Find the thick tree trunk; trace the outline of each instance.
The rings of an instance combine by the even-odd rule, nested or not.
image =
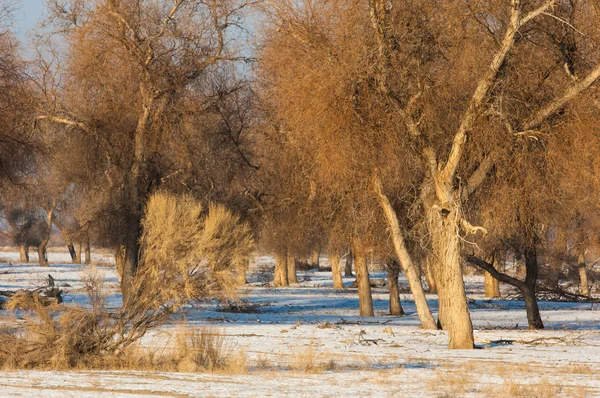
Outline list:
[[[394,264],[394,262],[387,263],[387,278],[389,297],[389,301],[390,315],[404,316],[405,313],[401,305],[399,291],[399,286],[398,279],[400,271],[399,264]]]
[[[579,254],[578,261],[578,267],[580,283],[579,288],[579,294],[585,296],[589,296],[589,286],[588,282],[586,266],[585,257],[585,251],[583,251]]]
[[[456,224],[459,217],[456,213],[457,209],[443,209],[443,211],[431,211],[435,214],[434,218],[437,222],[432,231],[436,236],[433,238],[436,254],[440,261],[436,269],[439,304],[439,320],[444,330],[448,330],[449,340],[449,349],[474,349],[474,341],[472,325],[465,292],[460,256],[459,226]]]
[[[484,270],[484,293],[486,298],[496,298],[500,297],[499,281],[495,278],[488,272]],[[494,268],[498,270],[498,263],[496,259],[494,259],[493,264]]]
[[[289,285],[288,281],[288,277],[287,272],[288,274],[287,261],[287,254],[278,254],[275,256],[276,264],[275,262],[274,285],[280,287],[285,287]]]
[[[297,284],[298,282],[296,268],[296,258],[288,253],[287,258],[287,274],[288,284]]]
[[[27,263],[29,262],[29,258],[28,247],[24,244],[20,244],[19,246],[20,262],[23,263]]]
[[[353,260],[353,255],[351,251],[349,251],[346,257],[346,259],[344,271],[344,276],[347,277],[353,277],[354,275],[352,274]]]
[[[353,251],[355,259],[355,266],[359,300],[359,310],[360,316],[373,317],[374,313],[370,282],[366,257],[362,243],[359,239],[355,239],[353,243]]]
[[[401,266],[407,278],[415,303],[418,315],[421,323],[421,327],[425,329],[437,329],[437,326],[429,308],[423,288],[419,272],[416,266],[413,262],[410,254],[407,249],[402,231],[401,231],[396,213],[384,192],[378,176],[374,176],[373,182],[375,191],[378,197],[380,206],[384,212],[387,223],[392,236],[393,245]]]
[[[341,259],[340,255],[336,252],[329,254],[329,260],[331,267],[333,286],[336,289],[343,289],[344,287],[341,271]]]

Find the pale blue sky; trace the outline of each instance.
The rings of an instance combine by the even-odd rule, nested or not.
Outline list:
[[[18,37],[26,44],[27,35],[31,30],[43,17],[43,11],[45,8],[45,0],[19,0],[17,7],[14,13],[15,30]]]

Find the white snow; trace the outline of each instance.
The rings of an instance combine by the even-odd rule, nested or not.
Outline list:
[[[55,397],[167,396],[330,397],[471,396],[600,396],[600,310],[590,303],[539,302],[546,331],[528,331],[524,305],[521,301],[483,299],[481,277],[467,277],[466,283],[478,350],[448,350],[446,331],[421,331],[406,281],[401,279],[402,303],[407,317],[387,316],[387,292],[385,288],[373,289],[376,318],[358,317],[358,301],[355,289],[333,290],[329,272],[298,272],[300,284],[286,289],[272,289],[261,279],[260,268],[273,262],[269,257],[258,257],[249,275],[250,283],[242,292],[243,299],[256,307],[252,313],[224,312],[218,303],[209,303],[190,308],[186,315],[186,326],[213,325],[226,335],[233,357],[247,357],[248,371],[239,374],[199,373],[169,373],[118,371],[71,371],[67,372],[7,371],[0,378],[0,396]],[[82,288],[82,276],[86,266],[54,263],[50,269],[12,262],[0,264],[0,290],[29,288],[45,284],[49,273],[66,292],[64,301],[79,305],[86,303]],[[316,363],[328,365],[329,370],[310,373],[289,369],[297,358],[313,352]],[[178,316],[171,323],[147,336],[145,345],[164,341],[181,323]],[[119,306],[118,280],[113,268],[100,267],[113,294],[110,306]],[[68,261],[68,254],[50,254],[50,261]],[[437,304],[436,295],[428,295],[429,303],[436,316]],[[0,253],[0,257],[14,262],[19,256],[15,253]],[[97,257],[98,262],[107,263],[107,258]],[[350,285],[352,278],[345,278],[346,285]]]

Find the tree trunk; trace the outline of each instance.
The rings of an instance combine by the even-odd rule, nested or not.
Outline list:
[[[437,293],[437,289],[436,280],[434,273],[434,264],[433,264],[431,256],[427,256],[425,260],[424,271],[425,276],[428,287],[429,292],[435,294]]]
[[[90,239],[88,234],[86,234],[85,243],[85,264],[91,264],[91,252]]]
[[[288,251],[287,260],[287,276],[288,284],[297,284],[298,282],[296,268],[296,258],[290,254]]]
[[[275,266],[274,281],[274,285],[280,287],[285,287],[289,285],[288,281],[288,277],[287,272],[288,274],[287,261],[287,254],[277,254],[275,258],[276,261]]]
[[[82,264],[83,262],[83,242],[80,240],[78,240],[78,249],[76,255],[76,261],[78,264]]]
[[[459,227],[457,223],[459,216],[456,208],[438,210],[432,209],[433,217],[436,222],[432,229],[435,254],[440,261],[435,272],[438,277],[437,283],[439,302],[439,319],[443,329],[448,330],[449,342],[449,349],[474,349],[473,329],[467,302],[460,260],[460,254]]]
[[[589,286],[588,282],[586,266],[585,257],[585,251],[583,251],[579,254],[578,261],[578,267],[580,283],[579,290],[579,294],[585,296],[589,296],[590,292],[589,291]]]
[[[484,293],[486,298],[496,298],[500,297],[499,281],[495,278],[488,272],[484,270]],[[494,258],[493,263],[494,268],[498,270],[498,262]]]
[[[19,246],[20,262],[23,263],[27,263],[29,262],[29,258],[28,247],[24,244],[20,244]]]
[[[71,234],[63,224],[62,224],[58,219],[54,220],[54,224],[60,231],[67,246],[70,256],[72,260],[72,263],[76,264],[80,262],[74,243],[72,239]]]
[[[134,279],[138,265],[140,251],[139,240],[141,233],[141,217],[132,215],[132,222],[128,223],[129,228],[123,236],[123,242],[120,247],[122,248],[119,252],[121,257],[120,261],[121,265],[121,290],[124,304],[129,299],[135,300],[135,298],[131,296]]]
[[[317,270],[320,266],[319,261],[320,254],[320,250],[317,249],[312,251],[310,257],[310,267],[313,268],[317,268]]]
[[[528,323],[530,329],[544,329],[544,327],[540,314],[536,296],[536,288],[538,273],[538,268],[536,248],[532,246],[530,247],[526,247],[524,251],[525,258],[526,276],[524,285],[520,289],[524,297],[526,308]]]
[[[341,271],[341,259],[340,255],[336,252],[329,254],[329,260],[331,267],[333,286],[336,289],[343,289],[344,287]]]
[[[404,316],[405,313],[401,305],[399,291],[399,286],[398,279],[400,271],[399,264],[394,264],[394,262],[387,263],[387,278],[389,297],[389,301],[390,315]]]
[[[51,208],[46,210],[47,211],[46,224],[46,234],[41,241],[38,247],[38,251],[39,265],[43,267],[49,267],[50,265],[48,261],[47,254],[47,246],[51,236],[52,227],[53,223],[54,215],[54,203]]]
[[[345,267],[344,272],[344,276],[347,277],[353,277],[354,275],[352,274],[353,260],[353,255],[351,251],[349,251],[346,257]]]
[[[557,288],[559,287],[559,277],[561,270],[563,266],[565,256],[568,252],[567,241],[567,237],[565,233],[562,229],[557,229],[556,234],[554,245],[553,244],[552,256],[549,263],[550,263],[549,269],[545,279],[545,283],[552,287]]]
[[[374,316],[373,304],[371,291],[370,280],[367,263],[362,242],[358,239],[354,239],[353,246],[353,251],[355,258],[355,266],[359,300],[359,310],[360,316],[370,317]]]
[[[396,213],[384,192],[379,177],[375,175],[373,181],[374,185],[374,189],[378,197],[380,206],[384,212],[387,223],[392,236],[393,245],[401,266],[407,278],[415,303],[418,315],[421,323],[421,327],[425,329],[437,329],[437,326],[429,308],[418,271],[406,247],[404,237],[400,229],[398,219]]]

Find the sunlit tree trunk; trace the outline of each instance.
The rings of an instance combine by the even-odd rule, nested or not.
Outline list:
[[[365,316],[370,317],[374,316],[373,304],[371,291],[370,280],[364,248],[360,239],[355,238],[353,242],[353,251],[355,263],[356,277],[358,289],[359,303],[359,310],[360,316]]]
[[[578,267],[580,283],[579,288],[579,294],[585,296],[589,296],[590,292],[589,291],[589,287],[586,267],[585,256],[585,250],[582,250],[578,257]]]
[[[423,288],[419,272],[416,266],[413,262],[410,254],[407,249],[403,234],[400,228],[397,215],[386,195],[384,194],[382,185],[379,178],[376,174],[373,179],[374,189],[378,197],[380,205],[384,213],[387,222],[388,228],[391,232],[393,245],[401,266],[407,278],[415,303],[422,328],[427,329],[437,329],[437,326],[429,308]]]
[[[274,285],[280,287],[284,287],[289,285],[288,281],[288,277],[287,272],[288,274],[287,261],[287,254],[277,254],[275,257],[276,262],[275,263],[274,281]]]
[[[465,291],[460,258],[459,226],[457,222],[460,216],[456,214],[457,208],[431,210],[435,224],[431,230],[435,254],[439,260],[436,271],[439,303],[439,319],[443,329],[448,331],[449,341],[449,348],[456,349],[474,349],[474,340],[471,320]]]
[[[23,263],[27,263],[29,262],[29,258],[28,247],[24,244],[20,244],[19,246],[20,262]]]
[[[296,284],[298,283],[296,267],[296,258],[288,252],[287,259],[287,276],[288,284]]]
[[[495,298],[500,297],[499,281],[495,278],[488,272],[484,270],[484,291],[485,297],[490,298]],[[498,270],[498,262],[495,258],[493,261],[493,265],[496,270]]]
[[[333,286],[336,289],[343,289],[344,287],[341,270],[341,257],[338,252],[330,252],[329,256],[329,260],[331,267]]]

